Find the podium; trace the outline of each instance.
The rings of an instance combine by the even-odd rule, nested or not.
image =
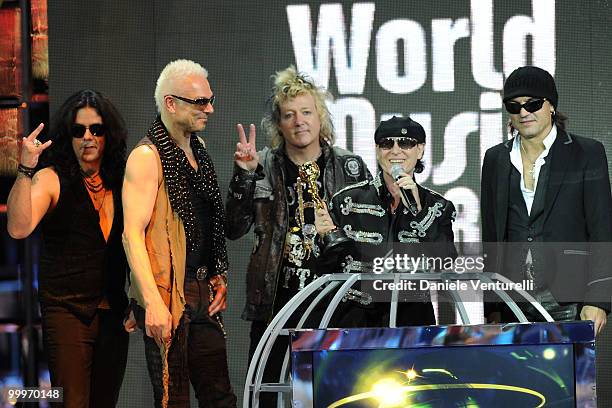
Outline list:
[[[595,353],[592,322],[547,323],[513,323],[505,325],[470,325],[393,328],[334,329],[323,330],[317,329],[292,331],[292,407],[312,408],[393,407],[581,407],[596,407],[595,384]]]
[[[593,326],[591,322],[575,322],[555,323],[546,310],[526,292],[519,289],[514,291],[543,315],[545,323],[529,323],[513,298],[502,289],[492,289],[517,317],[519,323],[496,325],[472,325],[458,291],[449,291],[462,324],[446,326],[396,327],[399,290],[393,290],[390,296],[388,328],[328,328],[332,315],[355,282],[386,281],[398,284],[403,281],[461,282],[512,283],[501,275],[485,273],[387,273],[382,274],[335,274],[322,276],[304,288],[276,315],[266,330],[256,349],[247,373],[243,403],[244,407],[260,407],[259,398],[262,393],[273,392],[279,395],[277,407],[392,407],[517,406],[596,407],[595,386],[595,351]],[[273,345],[281,336],[290,336],[291,350],[287,349],[278,382],[262,383],[263,375]],[[303,329],[304,323],[324,298],[327,305],[317,329]],[[283,328],[290,317],[306,300],[310,301],[294,329]]]

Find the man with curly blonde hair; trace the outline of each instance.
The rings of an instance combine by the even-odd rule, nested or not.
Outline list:
[[[324,89],[316,86],[310,79],[298,73],[294,67],[290,67],[277,73],[275,77],[275,85],[273,93],[270,97],[271,110],[267,114],[262,121],[262,125],[267,134],[271,136],[271,147],[275,148],[280,146],[284,140],[283,130],[279,127],[281,110],[281,105],[290,99],[302,96],[310,102],[311,99],[314,104],[320,125],[319,132],[319,140],[323,143],[327,143],[332,146],[335,141],[335,136],[331,116],[325,101],[331,99],[331,95]],[[307,95],[312,96],[309,99]]]
[[[326,202],[337,191],[348,185],[372,178],[362,159],[348,151],[334,146],[334,129],[326,102],[330,95],[306,76],[291,66],[276,74],[268,111],[261,124],[271,138],[271,146],[257,152],[255,140],[256,133],[254,124],[250,126],[248,141],[242,125],[237,125],[240,140],[235,151],[235,169],[230,185],[226,204],[227,220],[226,236],[233,240],[244,236],[253,225],[255,243],[247,270],[247,302],[242,318],[252,321],[250,353],[251,357],[271,318],[296,294],[309,283],[327,271],[318,271],[315,265],[320,245],[314,225],[314,201],[306,186],[298,178],[299,167],[308,162],[316,162],[320,170],[317,182],[320,197]],[[278,369],[285,353],[274,350],[271,357],[278,360]],[[264,376],[264,381],[278,381],[278,371]]]

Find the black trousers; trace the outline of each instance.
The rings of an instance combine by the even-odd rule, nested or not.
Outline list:
[[[200,408],[236,408],[237,399],[230,384],[224,333],[216,319],[208,315],[209,296],[207,280],[200,281],[192,279],[186,279],[184,288],[186,305],[181,322],[174,334],[168,355],[169,381],[168,390],[169,394],[168,407],[189,407],[189,383],[193,386]],[[161,408],[163,395],[162,363],[160,350],[153,338],[144,335],[145,351],[148,369],[154,392],[155,406]],[[144,320],[144,309],[138,308],[137,319],[142,329]]]
[[[43,340],[47,352],[51,382],[54,387],[63,387],[63,404],[54,404],[54,406],[63,406],[67,408],[85,407],[115,407],[117,402],[125,371],[129,341],[128,335],[123,326],[123,313],[99,308],[91,323],[85,323],[65,308],[58,306],[42,306]]]

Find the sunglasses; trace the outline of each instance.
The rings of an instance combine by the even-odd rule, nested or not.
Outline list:
[[[507,101],[504,103],[507,111],[511,114],[520,114],[521,109],[525,109],[527,112],[532,113],[537,111],[541,109],[546,98],[535,98],[531,99],[523,104],[513,101]]]
[[[188,103],[193,105],[197,105],[203,107],[207,106],[210,103],[211,106],[213,106],[215,102],[215,97],[214,95],[209,98],[205,98],[203,97],[195,99],[191,99],[171,94],[170,96],[177,99]]]
[[[104,124],[93,124],[89,126],[86,126],[79,124],[74,123],[71,129],[73,139],[74,138],[83,138],[87,129],[88,129],[92,135],[100,137],[105,135],[106,130]]]
[[[398,137],[396,138],[384,138],[379,141],[377,145],[384,150],[391,150],[394,146],[396,141],[400,149],[406,150],[411,149],[419,143],[416,139],[407,137]]]

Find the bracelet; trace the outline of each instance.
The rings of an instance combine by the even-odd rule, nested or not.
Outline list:
[[[22,174],[29,178],[32,178],[34,175],[36,171],[36,168],[34,167],[29,167],[22,164],[19,164],[17,170],[17,172]]]
[[[222,280],[223,281],[223,285],[214,285],[217,286],[225,286],[227,287],[228,280],[227,276],[227,272],[224,272],[214,276],[219,276]]]
[[[209,278],[209,283],[210,287],[214,288],[223,287],[221,286],[227,287],[227,272],[226,272],[214,275]],[[212,284],[211,279],[216,278],[219,277],[220,281],[215,282],[215,284]]]

